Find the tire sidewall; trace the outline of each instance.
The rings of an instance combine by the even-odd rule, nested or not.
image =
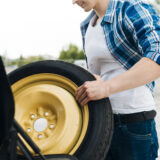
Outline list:
[[[96,101],[92,101],[88,103],[89,111],[89,123],[85,137],[83,141],[78,149],[74,155],[80,160],[104,160],[105,155],[108,151],[111,141],[113,132],[113,120],[111,106],[108,98]],[[26,77],[37,74],[44,73],[51,73],[60,75],[65,77],[69,79],[75,83],[78,86],[82,85],[83,83],[87,81],[91,81],[95,80],[94,76],[84,69],[76,65],[61,61],[45,60],[47,61],[41,61],[28,64],[21,67],[8,74],[8,78],[11,85],[12,85],[16,82]]]

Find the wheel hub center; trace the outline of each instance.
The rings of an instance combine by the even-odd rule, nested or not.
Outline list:
[[[40,118],[36,120],[35,119],[34,126],[34,130],[38,132],[42,132],[43,131],[47,128],[48,122],[45,118]]]

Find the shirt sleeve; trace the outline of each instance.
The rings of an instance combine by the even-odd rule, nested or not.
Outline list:
[[[146,57],[151,59],[160,65],[160,18],[152,6],[148,4],[145,4],[140,1],[139,2],[137,1],[136,3],[129,6],[126,10],[124,18],[125,27],[129,32],[132,35],[133,41],[138,50],[142,55],[142,57]]]

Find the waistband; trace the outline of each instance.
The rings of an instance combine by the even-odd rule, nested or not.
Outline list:
[[[130,123],[139,122],[148,120],[153,119],[156,115],[156,111],[154,110],[150,110],[152,111],[147,111],[141,112],[130,114],[114,114],[114,123],[116,124],[120,122],[121,123],[125,123],[123,124]]]

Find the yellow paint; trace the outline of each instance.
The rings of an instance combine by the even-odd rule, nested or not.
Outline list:
[[[15,114],[15,118],[36,144],[40,147],[42,154],[68,154],[73,155],[79,147],[83,140],[87,130],[89,118],[88,106],[80,107],[75,99],[75,92],[78,87],[77,85],[67,78],[56,74],[46,73],[42,73],[29,76],[20,80],[12,85],[12,90],[14,95],[15,101],[15,107],[16,111]],[[47,125],[43,131],[37,131],[35,128],[37,120],[41,121],[47,121]]]

